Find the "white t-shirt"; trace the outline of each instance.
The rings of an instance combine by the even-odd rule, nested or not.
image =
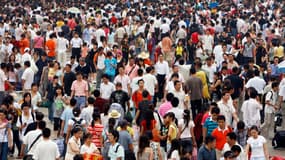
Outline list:
[[[165,23],[161,25],[160,28],[162,32],[162,33],[166,33],[170,31],[170,28],[168,24]]]
[[[1,68],[0,70],[0,91],[5,91],[5,82],[7,79],[6,75],[5,74]]]
[[[38,143],[34,153],[33,158],[36,160],[53,160],[60,157],[60,155],[58,147],[56,143],[50,140],[42,140],[42,141]]]
[[[193,121],[191,119],[189,122],[187,127],[185,127],[184,119],[180,119],[178,122],[178,126],[181,127],[181,132],[184,128],[184,131],[181,133],[180,138],[188,138],[192,137],[190,130],[190,129],[195,127],[195,125]]]
[[[34,74],[33,70],[29,67],[28,69],[27,67],[23,73],[22,78],[21,76],[22,80],[25,80],[24,87],[23,89],[30,90],[31,88],[31,86],[34,80]]]
[[[115,85],[113,83],[109,82],[107,83],[109,84],[101,83],[100,87],[101,97],[105,99],[109,99],[112,92],[115,91]]]
[[[38,143],[41,141],[42,141],[42,137],[41,137],[34,143],[34,142],[38,136],[42,134],[42,131],[38,129],[31,131],[26,134],[27,135],[23,137],[23,143],[28,147],[26,148],[31,150],[29,150],[28,154],[32,154],[33,156],[33,152],[34,153]],[[33,142],[34,144],[31,149],[30,148],[32,144]]]
[[[217,104],[220,110],[220,114],[225,116],[226,121],[226,125],[231,125],[232,123],[233,113],[237,112],[236,111],[233,105],[231,105],[233,104],[229,102],[226,104],[221,101],[220,100]]]
[[[174,113],[176,118],[177,118],[177,120],[183,119],[183,114],[184,110],[180,109],[177,107],[176,108],[174,107],[170,109],[167,113],[172,112]]]
[[[265,79],[262,79],[259,77],[256,76],[252,78],[248,80],[248,81],[245,86],[247,88],[252,87],[256,89],[258,93],[259,94],[263,94],[263,90],[266,84],[267,83],[263,80]]]
[[[75,122],[75,121],[71,119],[68,120],[68,125],[71,126],[73,126]],[[84,125],[86,125],[86,121],[83,119],[81,122],[82,127]],[[78,121],[82,118],[79,117],[74,117],[75,120]]]
[[[270,91],[266,94],[265,101],[269,101],[270,104],[275,105],[277,104],[278,98],[278,94],[272,90]],[[265,113],[274,113],[275,109],[273,106],[266,104],[265,107]]]
[[[180,156],[178,150],[174,150],[171,154],[170,160],[171,159],[180,160]]]
[[[20,135],[20,138],[22,138],[25,132],[27,127],[29,124],[34,122],[33,115],[32,117],[31,112],[29,117],[27,117],[23,115],[19,117],[18,118],[16,126],[19,127],[21,127],[22,124],[23,126],[26,122],[26,127],[22,128],[22,131]],[[22,121],[22,122],[21,124],[20,117]]]
[[[38,108],[37,104],[38,102],[42,102],[41,94],[38,92],[37,91],[36,95],[32,96],[31,102],[34,110],[37,110]]]
[[[57,46],[57,50],[58,52],[62,52],[66,51],[68,46],[69,46],[69,41],[66,39],[62,37],[59,37],[57,40],[57,44],[56,42]]]
[[[84,153],[90,154],[94,153],[97,149],[97,148],[94,143],[91,143],[90,146],[88,146],[84,144],[81,146],[80,153],[82,154],[86,154]]]
[[[30,54],[26,52],[22,55],[22,64],[24,67],[24,62],[26,61],[30,61],[31,63],[32,58]]]
[[[206,73],[209,78],[209,82],[212,83],[213,83],[214,79],[214,74],[217,70],[215,65],[207,66],[209,65],[205,65],[201,68],[206,71]]]
[[[158,82],[157,81],[156,77],[154,75],[150,74],[145,74],[143,77],[143,78],[145,85],[144,85],[146,90],[150,93],[151,96],[154,96],[155,90],[155,84],[156,86]]]
[[[104,30],[100,28],[98,29],[97,29],[95,33],[96,41],[98,42],[102,41],[100,40],[101,36],[105,37],[106,36]]]
[[[265,156],[264,152],[263,145],[266,144],[266,139],[262,136],[259,135],[255,140],[253,137],[249,137],[248,141],[247,139],[247,144],[249,144],[251,148],[251,157],[254,158],[262,158],[260,157],[264,158]]]
[[[175,90],[168,91],[172,93],[173,93],[174,97],[177,97],[179,99],[179,103],[178,108],[182,109],[183,111],[185,108],[184,102],[185,100],[185,93],[182,89],[179,91],[178,91],[174,89]]]
[[[83,44],[82,40],[80,39],[82,38],[72,38],[71,41],[72,48],[80,48]]]

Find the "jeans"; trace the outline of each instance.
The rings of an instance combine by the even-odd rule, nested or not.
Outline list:
[[[1,147],[0,154],[1,160],[7,160],[8,158],[7,159],[8,155],[8,142],[2,142],[0,143]]]
[[[21,148],[21,141],[19,135],[19,130],[12,129],[13,135],[13,146],[11,152],[13,154],[15,150],[15,147],[17,147],[18,151],[19,151],[22,149]],[[20,152],[19,152],[18,153],[18,157],[20,154]]]
[[[86,103],[86,97],[83,97],[75,96],[75,98],[77,102],[76,107],[83,108],[85,107]]]
[[[198,100],[191,100],[191,107],[192,115],[192,119],[195,119],[196,115],[201,112],[202,104],[202,100],[200,99]]]
[[[250,160],[267,160],[263,157],[251,157]]]
[[[97,69],[96,72],[97,73],[96,76],[96,89],[99,89],[100,87],[102,77],[104,73],[105,72],[101,69]]]
[[[160,99],[162,99],[164,95],[163,96],[164,92],[165,78],[166,75],[163,75],[157,74],[158,88],[158,96],[157,94],[158,99],[162,100]]]
[[[48,104],[49,104],[48,109],[48,119],[53,122],[54,109],[52,103],[53,105],[53,102],[49,100],[47,101],[49,101]]]

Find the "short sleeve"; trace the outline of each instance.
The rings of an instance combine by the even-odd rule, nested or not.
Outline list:
[[[76,90],[75,89],[75,81],[73,81],[71,88],[72,91]]]
[[[265,99],[267,101],[269,101],[273,98],[270,98],[274,96],[271,94],[273,94],[271,90],[270,92],[267,93]]]
[[[203,128],[207,128],[208,124],[208,117],[203,125]]]
[[[27,78],[27,72],[24,72],[21,78],[21,79],[26,80]]]
[[[123,146],[120,145],[119,149],[118,147],[117,157],[119,158],[120,157],[125,157],[124,150]],[[123,159],[124,159],[125,158],[123,158]]]
[[[263,136],[262,136],[259,136],[260,140],[263,144],[268,142],[266,140]]]

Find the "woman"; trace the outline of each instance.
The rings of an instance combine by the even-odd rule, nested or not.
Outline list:
[[[160,146],[160,138],[161,136],[159,134],[159,130],[156,134],[153,130],[152,132],[148,131],[146,134],[149,140],[150,140],[150,145],[148,145],[152,148],[153,152],[153,160],[163,160],[162,148]]]
[[[175,62],[179,60],[181,57],[185,57],[184,53],[185,47],[183,46],[183,42],[180,38],[179,40],[175,50],[175,58],[176,56]]]
[[[55,109],[53,109],[54,113],[53,118],[54,116],[54,131],[57,131],[57,135],[59,138],[61,125],[61,120],[60,118],[64,110],[65,106],[65,102],[66,100],[64,96],[64,92],[62,87],[61,86],[57,86],[59,87],[56,87],[55,91],[55,95],[53,105],[52,107]]]
[[[177,139],[173,139],[171,142],[171,147],[169,152],[167,156],[168,160],[180,160],[180,155],[181,145],[179,140]]]
[[[245,155],[248,155],[250,149],[251,149],[251,153],[250,160],[269,160],[269,155],[266,144],[267,143],[265,138],[257,133],[259,132],[257,126],[252,126],[250,129],[250,136],[247,141],[246,152],[247,154]]]
[[[16,61],[16,57],[15,54],[12,53],[9,57],[8,61],[9,63],[7,64],[15,65]]]
[[[15,63],[17,63],[21,64],[22,62],[21,63],[22,56],[19,50],[19,48],[15,47],[12,49],[12,55],[15,55]]]
[[[140,135],[144,135],[146,132],[147,131],[151,131],[155,128],[156,124],[156,121],[154,117],[153,112],[153,111],[149,109],[145,112],[144,117],[145,119],[141,121],[140,126],[141,126]],[[145,107],[147,107],[146,105]]]
[[[72,137],[68,140],[67,149],[66,155],[65,156],[65,160],[73,160],[73,158],[75,155],[80,153],[80,149],[81,145],[80,139],[82,136],[83,132],[81,128],[79,127],[77,127],[73,129],[73,133],[74,133]]]
[[[144,52],[145,46],[145,42],[143,34],[144,33],[140,33],[137,38],[135,42],[135,54],[137,55],[141,53],[143,50]]]
[[[60,66],[60,63],[56,61],[54,64],[53,68],[55,76],[57,76],[59,80],[58,84],[59,83],[61,86],[62,82],[61,84],[62,78],[63,73]]]
[[[102,145],[103,143],[103,148],[102,153],[103,157],[107,157],[103,159],[105,160],[106,158],[107,160],[108,154],[108,147],[110,146],[110,142],[108,138],[108,135],[114,130],[115,130],[116,119],[112,118],[110,118],[108,122],[108,126],[105,128],[104,129],[102,133],[101,139]]]
[[[0,152],[0,156],[1,160],[7,160],[8,156],[9,147],[10,148],[12,148],[13,143],[12,136],[11,125],[9,121],[8,121],[6,117],[7,113],[4,109],[0,109],[0,133],[1,137],[0,140],[1,145]]]
[[[90,126],[87,129],[89,133],[90,133],[92,137],[91,136],[92,140],[91,138],[93,144],[100,150],[102,148],[102,144],[101,137],[104,127],[101,123],[100,114],[101,113],[97,113],[95,111],[92,115],[93,119]]]
[[[9,63],[7,66],[8,75],[8,79],[9,83],[13,86],[15,86],[17,81],[17,75],[16,75],[14,67],[12,63]],[[10,88],[8,89],[12,89],[14,88]]]
[[[33,109],[31,98],[31,93],[28,92],[24,93],[23,98],[23,99],[19,101],[19,105],[24,104],[22,103],[26,103],[29,104],[32,108],[30,109]]]
[[[92,154],[96,153],[100,154],[99,150],[98,150],[96,145],[93,143],[92,142],[92,138],[94,136],[90,133],[88,133],[83,136],[84,143],[81,147],[80,152],[82,154]]]
[[[178,123],[179,132],[179,136],[181,141],[181,145],[183,146],[182,150],[182,154],[184,155],[191,154],[192,152],[193,147],[196,147],[196,142],[194,134],[194,128],[195,126],[193,121],[191,120],[190,115],[190,111],[188,110],[184,110],[183,117],[183,119],[180,119]],[[192,157],[187,157],[190,158]]]
[[[213,79],[213,83],[210,87],[211,94],[212,100],[212,101],[216,102],[220,100],[221,98],[221,90],[222,84],[221,77],[219,72],[215,72],[214,75]]]
[[[34,83],[32,84],[31,93],[31,100],[32,106],[33,106],[35,111],[39,110],[38,109],[38,107],[42,101],[41,95],[38,91],[38,85]]]
[[[177,138],[178,130],[178,129],[175,123],[176,117],[175,119],[175,114],[172,112],[168,112],[164,117],[166,127],[168,128],[167,139],[167,151],[171,150],[170,149],[172,140]]]
[[[129,56],[129,45],[128,36],[129,35],[125,34],[122,40],[121,45],[121,49],[123,58],[125,65],[127,64]]]
[[[115,58],[113,58],[113,56],[112,52],[108,51],[107,54],[107,56],[104,62],[105,66],[105,72],[110,78],[110,82],[113,82],[115,75],[117,66],[117,62]]]
[[[153,160],[153,151],[151,147],[150,146],[150,142],[148,138],[149,137],[142,135],[144,136],[140,136],[139,141],[139,143],[137,157],[138,160]]]

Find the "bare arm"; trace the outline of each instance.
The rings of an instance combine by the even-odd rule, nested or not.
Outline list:
[[[205,142],[206,132],[207,134],[207,128],[203,127],[202,133],[203,131],[202,135],[203,133],[203,142]]]
[[[269,155],[268,150],[265,142],[263,145],[263,148],[266,160],[269,160]]]

